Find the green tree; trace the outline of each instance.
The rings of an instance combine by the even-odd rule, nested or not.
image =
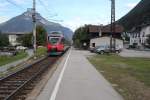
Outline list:
[[[17,38],[17,41],[23,45],[23,46],[28,47],[32,47],[32,42],[33,44],[32,39],[32,33],[28,33],[28,34],[23,35]]]
[[[42,45],[43,47],[46,43],[46,31],[44,27],[39,25],[39,27],[38,25],[36,29],[37,33],[37,45]]]
[[[0,32],[0,47],[7,46],[9,45],[9,39],[7,35],[3,34]]]
[[[89,34],[89,30],[88,32],[89,28],[89,25],[84,25],[86,26],[81,27],[76,30],[75,31],[74,36],[73,34],[73,39],[74,45],[75,47],[82,48],[83,47],[83,43],[86,42],[88,45],[89,40],[90,42]]]
[[[37,45],[43,45],[43,47],[46,43],[46,30],[42,27],[44,26],[37,26],[36,31],[36,41]],[[28,47],[32,47],[33,43],[33,33],[28,34],[30,33],[23,35],[19,37],[18,36],[18,40],[17,38],[18,42],[20,42],[23,46]]]

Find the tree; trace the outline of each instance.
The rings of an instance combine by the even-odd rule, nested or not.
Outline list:
[[[3,34],[0,32],[0,47],[7,46],[9,45],[9,39],[7,35]]]
[[[46,30],[42,27],[44,26],[37,26],[36,31],[37,31],[36,36],[36,41],[37,45],[43,45],[43,47],[46,43]],[[33,43],[33,33],[29,33],[24,35],[23,35],[19,37],[18,37],[17,41],[21,43],[23,46],[28,47],[32,47]]]
[[[37,45],[42,45],[43,47],[46,43],[46,38],[47,34],[46,36],[46,31],[44,27],[42,26],[37,26],[36,30],[37,32]]]
[[[23,45],[23,46],[28,47],[32,47],[32,42],[33,44],[32,40],[32,36],[33,38],[32,33],[28,33],[28,34],[23,35],[17,38],[17,41]]]
[[[75,34],[73,36],[73,40],[75,47],[82,48],[83,48],[83,44],[85,41],[88,45],[89,43],[88,42],[90,41],[89,34],[89,30],[88,32],[89,26],[90,25],[86,25],[82,27],[81,27],[76,30],[75,29]]]

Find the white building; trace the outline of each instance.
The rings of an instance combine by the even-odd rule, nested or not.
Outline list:
[[[9,41],[9,43],[13,46],[15,46],[19,44],[17,41],[17,37],[19,36],[15,35],[8,35]]]
[[[147,43],[146,42],[147,37],[150,33],[150,25],[144,25],[139,28],[134,32],[129,33],[130,39],[130,45],[134,45],[141,46]]]
[[[26,34],[28,33],[19,32],[16,32],[12,33],[3,33],[7,35],[8,35],[10,45],[15,46],[20,44],[19,42],[18,44],[17,38],[22,35]]]
[[[90,39],[90,48],[93,48],[97,46],[104,45],[110,45],[110,40],[111,32],[110,27],[109,25],[105,26],[98,26],[94,25],[89,27]],[[116,45],[116,46],[120,46],[118,47],[123,48],[123,40],[121,40],[122,36],[121,38],[122,35],[120,34],[122,34],[124,29],[123,28],[122,26],[118,25],[116,25],[115,33]]]
[[[101,37],[97,38],[94,38],[90,40],[90,48],[96,47],[102,45],[110,45],[110,37]],[[123,40],[117,39],[116,40],[116,45],[120,47],[121,48],[123,48]]]

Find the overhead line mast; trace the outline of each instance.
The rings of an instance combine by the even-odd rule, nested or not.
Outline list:
[[[33,41],[34,53],[36,52],[36,0],[33,0],[33,11],[32,15],[33,21]]]
[[[111,30],[110,43],[110,50],[112,51],[116,49],[116,38],[115,40],[116,37],[116,33],[115,35],[116,30],[115,17],[115,0],[111,0]]]

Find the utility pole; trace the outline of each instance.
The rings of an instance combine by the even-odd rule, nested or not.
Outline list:
[[[32,14],[33,22],[33,41],[34,53],[36,52],[36,0],[33,0],[33,10]]]
[[[111,0],[111,30],[110,43],[110,50],[112,51],[116,49],[116,41],[115,36],[116,38],[115,34],[116,30],[114,29],[116,29],[115,20],[115,0]]]

